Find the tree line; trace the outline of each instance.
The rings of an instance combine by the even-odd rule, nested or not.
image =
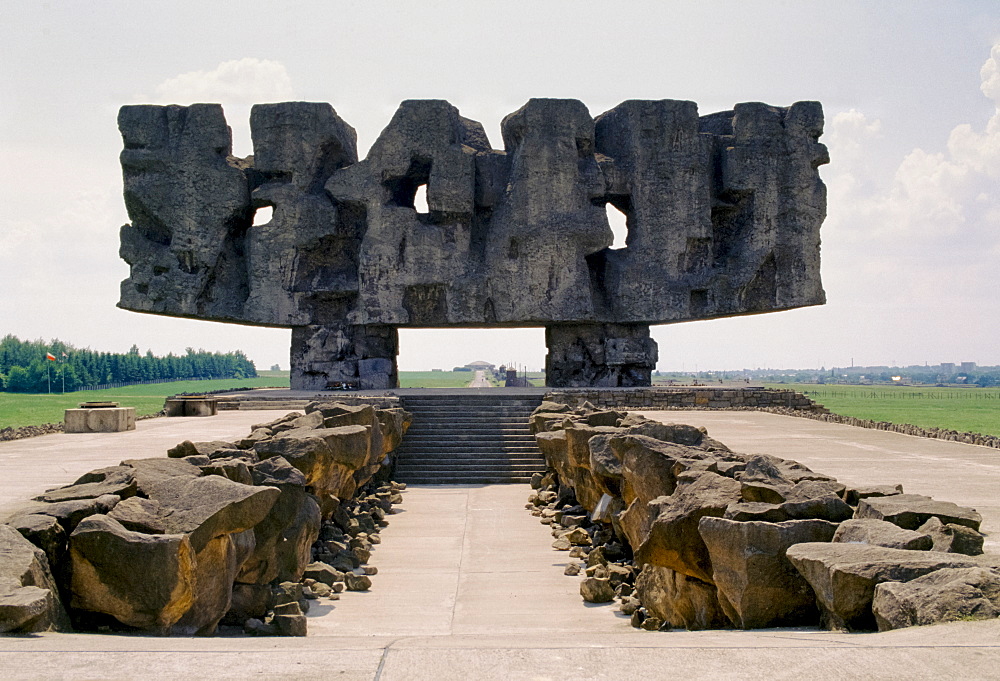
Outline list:
[[[52,391],[69,392],[110,383],[219,378],[248,378],[257,376],[255,365],[240,351],[225,353],[215,353],[187,348],[185,354],[179,356],[171,353],[164,357],[156,357],[149,350],[143,355],[135,344],[127,353],[98,352],[88,349],[80,349],[61,341],[23,341],[9,334],[0,341],[0,390],[7,392],[30,393],[48,392],[50,383]]]

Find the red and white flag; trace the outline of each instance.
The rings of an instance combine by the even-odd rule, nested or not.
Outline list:
[[[46,359],[50,361],[56,361],[56,357],[52,354],[51,353],[47,353],[46,355]]]

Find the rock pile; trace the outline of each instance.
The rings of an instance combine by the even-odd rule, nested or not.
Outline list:
[[[249,436],[235,442],[184,442],[169,450],[167,458],[134,459],[88,473],[71,485],[44,493],[0,527],[0,631],[127,629],[160,634],[211,634],[220,623],[241,625],[254,634],[305,635],[307,601],[346,589],[365,590],[375,569],[364,565],[403,486],[388,481],[392,453],[411,422],[405,410],[313,402],[305,410],[253,428]]]
[[[1000,616],[1000,556],[982,555],[981,516],[972,509],[918,495],[904,494],[901,486],[849,487],[796,462],[765,455],[736,453],[693,426],[659,423],[628,412],[546,401],[531,415],[531,426],[549,469],[533,478],[528,508],[552,529],[555,547],[585,561],[568,565],[566,574],[586,573],[579,590],[587,602],[621,601],[621,612],[631,616],[633,625],[643,629],[800,626],[819,625],[835,630],[882,630],[955,619]]]

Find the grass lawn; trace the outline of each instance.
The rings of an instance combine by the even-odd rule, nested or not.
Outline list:
[[[162,409],[166,397],[185,392],[191,393],[254,387],[288,387],[288,372],[259,372],[263,375],[256,378],[189,381],[136,385],[104,390],[81,391],[62,394],[20,394],[0,392],[0,428],[57,423],[62,423],[65,409],[78,407],[80,403],[90,401],[113,401],[127,407],[135,407],[138,416],[156,413]]]
[[[993,388],[938,388],[934,387],[771,384],[773,388],[790,388],[803,393],[834,413],[858,418],[995,435],[1000,436],[1000,390]]]
[[[467,387],[475,377],[475,372],[469,371],[400,371],[398,375],[400,388],[456,388]]]

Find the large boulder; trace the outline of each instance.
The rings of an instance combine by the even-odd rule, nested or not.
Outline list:
[[[935,516],[943,523],[961,525],[978,531],[982,520],[981,515],[973,509],[959,506],[951,502],[938,501],[926,496],[914,494],[901,494],[889,496],[865,498],[859,501],[855,517],[860,518],[873,518],[890,522],[905,529],[915,530]]]
[[[107,614],[126,625],[164,633],[168,631],[186,634],[211,633],[230,607],[232,585],[243,563],[252,555],[255,542],[253,528],[265,518],[281,493],[276,487],[250,487],[218,476],[190,477],[181,475],[159,480],[151,488],[150,504],[119,515],[126,517],[148,515],[158,519],[164,535],[130,531],[112,517],[100,516],[79,527],[70,538],[73,608]],[[129,578],[123,574],[134,569]]]
[[[635,580],[635,593],[649,614],[673,626],[696,630],[725,627],[728,623],[725,613],[719,603],[715,586],[665,567],[647,564]]]
[[[5,525],[0,525],[0,633],[15,632],[19,633],[38,632],[52,629],[65,630],[69,628],[68,619],[62,605],[45,553],[22,536],[17,530]]]
[[[636,564],[641,566],[648,563],[668,568],[708,583],[712,583],[712,564],[707,548],[698,530],[699,523],[702,518],[710,516],[721,518],[730,504],[740,500],[740,484],[734,480],[711,472],[690,475],[690,482],[686,477],[672,496],[658,498],[651,505],[658,507],[659,512],[651,524],[648,535],[635,551]]]
[[[235,443],[224,441],[193,442],[189,440],[185,440],[174,447],[167,450],[167,457],[178,459],[194,455],[211,456],[221,450],[228,450],[239,449]]]
[[[121,498],[116,495],[107,494],[91,499],[82,499],[50,503],[40,502],[26,505],[20,509],[19,515],[29,515],[34,514],[43,515],[55,518],[62,527],[67,536],[71,533],[82,520],[92,515],[108,513],[120,502]]]
[[[983,554],[984,535],[967,526],[951,523],[943,523],[938,517],[932,517],[919,527],[917,531],[930,537],[932,544],[931,550],[949,553],[955,553],[973,556]]]
[[[188,462],[177,459],[165,458],[129,459],[121,463],[133,470],[138,492],[141,496],[150,497],[156,495],[156,489],[162,484],[171,486],[176,482],[174,478],[187,479],[199,477],[204,474],[199,467]]]
[[[317,406],[317,411],[322,417],[322,426],[326,428],[335,428],[347,426],[366,426],[370,437],[369,454],[365,461],[355,469],[360,469],[365,466],[380,462],[386,453],[381,424],[376,409],[370,405],[349,405],[341,403],[329,403]]]
[[[135,495],[137,491],[137,485],[133,469],[127,466],[115,466],[92,472],[71,485],[49,491],[35,498],[36,500],[51,503],[87,499],[94,499],[101,496],[111,494],[116,495],[123,499]]]
[[[152,535],[128,530],[116,520],[105,515],[95,515],[82,521],[71,536],[69,544],[72,573],[70,606],[77,609],[109,615],[125,625],[164,634],[192,607],[195,597],[195,553],[187,536],[181,533]]]
[[[648,502],[657,497],[672,495],[677,486],[677,476],[692,467],[697,462],[704,461],[715,462],[709,452],[682,445],[655,439],[645,435],[623,435],[610,438],[609,444],[615,457],[622,461],[622,495],[626,504],[631,504],[633,499],[638,498]]]
[[[561,480],[570,479],[571,475],[567,452],[567,438],[565,430],[560,429],[552,431],[539,432],[535,434],[536,443],[545,458],[547,467],[555,471]]]
[[[921,532],[903,529],[886,521],[867,518],[847,520],[841,523],[833,537],[832,541],[838,543],[858,543],[891,548],[910,550],[930,550],[933,545],[931,536]]]
[[[836,630],[872,630],[877,628],[871,605],[876,585],[883,582],[907,582],[940,569],[952,567],[979,567],[983,565],[975,558],[929,551],[912,551],[859,544],[835,543],[802,543],[789,548],[786,554],[791,563],[809,583],[816,595],[824,627]]]
[[[311,548],[319,534],[321,522],[320,508],[314,497],[306,492],[304,475],[281,457],[273,457],[253,466],[252,474],[256,485],[273,487],[280,490],[280,495],[265,518],[254,526],[255,544],[254,552],[242,566],[236,580],[246,584],[268,584],[276,579],[280,582],[301,580],[304,569],[311,559]]]
[[[304,474],[307,485],[313,493],[320,497],[331,496],[346,498],[352,495],[357,484],[353,478],[353,472],[366,465],[370,452],[371,426],[350,425],[336,428],[298,429],[286,431],[272,439],[256,443],[253,450],[263,459],[279,455]]]
[[[834,535],[838,525],[822,520],[794,520],[775,523],[754,521],[740,522],[714,517],[703,517],[698,524],[699,532],[708,550],[713,571],[712,580],[717,587],[721,606],[734,625],[743,629],[788,626],[813,625],[819,618],[812,589],[784,555],[789,547],[802,542],[828,542]]]
[[[19,515],[11,519],[6,523],[15,529],[26,539],[45,552],[50,568],[55,569],[60,563],[65,553],[68,535],[57,519],[51,516],[36,514]]]
[[[1000,616],[1000,569],[981,567],[965,568],[947,568],[936,571],[905,583],[895,582],[880,583],[876,586],[872,607],[879,631],[958,620],[981,619],[994,619]]]

